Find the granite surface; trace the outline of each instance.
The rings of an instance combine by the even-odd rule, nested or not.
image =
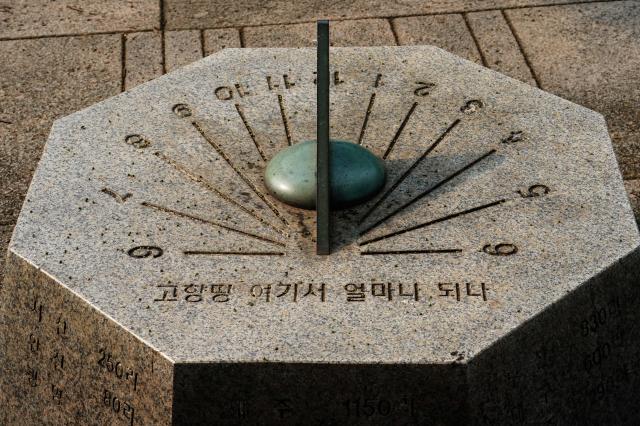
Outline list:
[[[2,378],[0,397],[9,411],[3,414],[10,425],[20,418],[69,419],[75,413],[88,424],[131,420],[114,396],[134,407],[138,424],[250,423],[257,419],[266,424],[324,423],[379,424],[399,423],[484,424],[533,422],[546,406],[555,417],[582,419],[589,413],[578,398],[566,397],[563,389],[591,389],[598,398],[598,416],[612,415],[630,425],[638,421],[636,410],[629,410],[640,380],[632,363],[606,392],[599,392],[601,380],[609,384],[618,359],[637,360],[640,337],[635,330],[618,337],[615,332],[637,322],[639,235],[602,115],[437,49],[436,47],[338,48],[332,50],[332,137],[358,141],[384,159],[389,175],[386,194],[366,205],[334,214],[334,253],[327,257],[314,256],[314,215],[282,204],[268,195],[262,179],[264,165],[279,149],[312,137],[315,132],[314,49],[228,49],[55,122],[10,243],[5,285],[0,293]],[[55,367],[54,351],[72,351],[73,364],[65,373],[46,372],[42,388],[32,389],[25,371]],[[145,392],[127,390],[126,372],[99,358],[105,352],[145,377]],[[65,345],[56,346],[60,318],[68,319],[73,335]],[[514,375],[548,385],[554,392],[511,385]],[[516,418],[511,404],[490,398],[494,382],[522,412]],[[574,352],[576,363],[548,362],[542,374],[537,359],[550,360]],[[48,300],[50,325],[40,325],[39,300]],[[38,336],[48,345],[42,354],[27,355]],[[68,400],[55,391],[63,386],[71,392]],[[54,393],[49,401],[41,397],[45,389]],[[18,405],[17,397],[34,403]]]
[[[606,117],[610,133],[624,179],[640,179],[640,109],[638,105],[640,90],[637,75],[640,68],[640,3],[636,1],[620,2],[582,5],[578,8],[559,6],[505,11],[506,16],[510,18],[521,40],[524,51],[534,65],[542,88],[558,95],[599,111]]]

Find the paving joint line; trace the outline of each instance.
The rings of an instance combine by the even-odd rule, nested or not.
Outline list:
[[[501,10],[501,13],[507,24],[516,42],[526,64],[529,69],[532,76],[538,88],[543,89],[543,88],[531,62],[525,52],[521,40],[514,27],[508,15],[505,10]]]
[[[394,23],[394,18],[386,18],[390,26],[396,45],[399,46],[401,45],[399,39],[398,35],[397,30]]]
[[[489,67],[485,56],[482,50],[477,37],[474,32],[472,28],[468,19],[468,13],[461,13],[462,16],[466,26],[471,36],[479,55],[483,66],[488,67]]]
[[[246,47],[245,34],[245,27],[243,26],[239,27],[233,27],[238,29],[240,45],[241,48],[245,48]]]

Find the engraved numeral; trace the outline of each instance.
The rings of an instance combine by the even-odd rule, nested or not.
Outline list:
[[[527,190],[521,190],[517,191],[520,196],[524,198],[542,197],[542,196],[546,195],[550,192],[550,188],[544,185],[540,184],[530,186]]]
[[[163,251],[160,247],[152,246],[138,246],[132,248],[127,252],[130,257],[137,258],[146,258],[150,257],[157,258],[163,255]]]
[[[462,106],[460,110],[464,113],[467,114],[472,114],[478,111],[484,107],[483,101],[479,100],[469,100]]]
[[[123,203],[134,194],[130,193],[127,193],[123,195],[121,195],[110,189],[106,187],[101,190],[101,192],[106,194],[110,196],[115,199],[118,203]]]
[[[115,414],[120,416],[126,420],[128,424],[133,425],[135,420],[135,410],[133,406],[129,403],[125,401],[121,402],[120,398],[119,398],[110,391],[104,388],[103,395],[103,405],[109,409]]]
[[[151,145],[151,142],[142,136],[138,134],[134,134],[126,136],[125,141],[128,144],[135,147],[135,148],[142,149],[146,148]]]
[[[485,245],[482,249],[483,252],[494,256],[507,256],[516,254],[518,252],[518,248],[514,245],[509,243],[500,243],[495,245],[489,244]]]
[[[224,101],[233,99],[235,94],[237,94],[241,98],[251,94],[239,83],[235,83],[233,87],[227,86],[221,86],[216,88],[214,92],[218,99]]]
[[[187,118],[192,116],[192,112],[189,106],[181,103],[182,104],[177,104],[173,106],[172,110],[178,117],[183,118]]]
[[[421,97],[429,95],[432,88],[436,86],[434,83],[422,82],[416,82],[415,84],[419,86],[414,90],[414,94],[417,96],[421,96]]]
[[[507,144],[511,144],[519,142],[523,139],[523,131],[511,131],[509,135],[506,138],[502,139],[502,143]]]

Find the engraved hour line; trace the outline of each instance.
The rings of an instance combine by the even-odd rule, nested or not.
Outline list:
[[[437,223],[441,223],[455,218],[476,212],[489,208],[500,205],[506,202],[506,199],[501,199],[496,201],[478,206],[441,217],[430,221],[393,232],[361,242],[359,245],[363,246],[382,240],[387,239],[409,232],[427,227]]]
[[[369,232],[398,213],[424,197],[447,183],[459,175],[480,163],[487,158],[496,153],[496,149],[492,149],[486,153],[454,172],[454,173],[443,179],[434,185],[416,196],[404,204],[400,206],[367,228],[360,232],[360,236]]]
[[[418,105],[415,101],[409,110],[403,120],[386,150],[382,158],[386,159],[391,152],[396,143],[401,135],[410,118]]]
[[[382,74],[377,74],[376,79],[374,85],[375,88],[379,87],[382,78]]]
[[[362,224],[366,218],[370,216],[373,211],[381,205],[389,196],[409,175],[418,165],[421,162],[432,152],[461,121],[460,119],[456,119],[424,152],[383,194],[366,212],[360,219],[360,224]]]
[[[288,145],[291,146],[292,144],[292,140],[290,128],[288,118],[285,109],[283,96],[279,93],[277,96],[279,107],[280,112]]]
[[[256,138],[255,132],[249,124],[243,111],[242,106],[236,103],[235,106],[236,110],[242,121],[247,131],[257,150],[263,161],[267,161],[266,156],[259,144]]]
[[[425,250],[400,250],[378,251],[374,251],[370,250],[359,253],[362,255],[392,255],[415,254],[441,254],[460,253],[464,250],[460,249],[427,249]]]
[[[184,251],[183,252],[184,255],[206,255],[213,256],[222,255],[229,256],[227,255],[250,256],[283,256],[286,254],[283,252],[253,252],[231,251],[216,251],[194,250]]]
[[[193,215],[166,207],[146,202],[141,202],[142,206],[150,208],[167,213],[186,218],[199,222],[211,225],[252,238],[285,247],[284,243],[262,236],[254,234],[214,221],[206,219]]]
[[[169,157],[159,152],[154,152],[154,155],[184,175],[189,179],[199,184],[206,189],[212,192],[231,204],[245,212],[266,226],[276,231],[285,236],[288,236],[283,229],[277,227],[270,223],[255,212],[236,201],[229,195],[220,191],[201,177],[194,175],[185,168]]]
[[[267,198],[249,179],[244,176],[238,167],[236,167],[229,157],[224,152],[218,144],[213,141],[213,139],[208,136],[197,121],[193,121],[192,124],[199,133],[227,163],[236,173],[266,205],[287,227],[289,224],[285,218],[279,211]]]
[[[367,107],[361,130],[359,135],[358,142],[359,145],[362,145],[362,143],[366,130],[372,110],[374,103],[376,95],[375,93],[372,93]]]

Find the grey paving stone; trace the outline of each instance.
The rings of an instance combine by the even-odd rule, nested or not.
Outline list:
[[[187,65],[203,57],[203,47],[201,41],[201,34],[200,30],[184,30],[182,31],[171,31],[165,32],[165,54],[166,72],[169,72],[179,67]]]
[[[389,21],[381,19],[368,19],[366,20],[358,20],[336,21],[331,24],[331,42],[333,46],[362,46],[395,45],[395,39]],[[315,45],[316,35],[316,23],[305,23],[301,24],[252,27],[244,28],[244,38],[246,47],[307,47]]]
[[[162,33],[153,31],[155,32],[144,32],[125,34],[125,41],[126,52],[125,57],[125,89],[128,90],[140,84],[163,75]]]
[[[559,6],[542,8],[510,10],[506,12],[512,23],[542,87],[544,89],[603,113],[606,117],[620,166],[626,180],[640,178],[640,81],[638,77],[640,68],[640,3],[636,1]]]
[[[467,59],[475,62],[481,64],[482,60],[472,36],[467,27],[462,14],[447,14],[445,15],[423,16],[403,18],[397,18],[392,21],[398,38],[399,44],[404,45],[419,45],[424,44],[436,46]]]
[[[219,29],[215,30],[204,30],[203,34],[204,42],[204,51],[205,57],[209,55],[225,48],[236,48],[241,47],[240,33],[238,29]]]
[[[640,225],[640,179],[635,180],[628,180],[624,181],[625,187],[631,203],[637,221]]]
[[[501,11],[495,11],[474,12],[466,15],[469,26],[477,42],[486,66],[512,77],[535,86],[537,85],[515,38]]]
[[[143,30],[159,28],[159,2],[155,0],[60,0],[53,1],[33,0],[22,0],[20,1],[1,1],[0,6],[0,37],[12,38],[70,34],[85,34],[89,33]]]
[[[4,225],[0,225],[0,293],[1,291],[3,282],[5,261],[6,257],[8,244],[13,230],[13,226]]]
[[[435,13],[457,12],[537,5],[546,5],[566,2],[566,0],[441,0],[434,1],[414,0],[396,0],[392,1],[376,0],[333,1],[329,0],[306,0],[286,2],[279,0],[245,0],[241,2],[224,0],[165,0],[165,15],[168,29],[212,28],[269,24],[280,24],[308,22],[326,18],[336,20],[347,18],[354,19]]]
[[[0,176],[2,180],[0,187],[0,223],[11,223],[15,220],[53,120],[120,92],[121,80],[120,50],[122,38],[118,35],[95,35],[89,36],[4,41],[0,42],[0,77],[0,131]]]

